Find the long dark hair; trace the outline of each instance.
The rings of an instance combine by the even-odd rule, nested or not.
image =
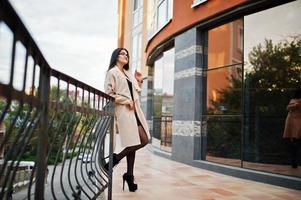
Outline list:
[[[108,71],[116,65],[116,63],[119,53],[123,50],[125,50],[127,53],[129,55],[128,50],[124,48],[119,48],[115,49],[112,53],[110,62],[109,66]],[[124,69],[127,70],[129,69],[129,56],[128,57],[128,63],[123,66]]]

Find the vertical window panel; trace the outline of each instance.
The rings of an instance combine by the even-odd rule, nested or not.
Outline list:
[[[287,106],[294,95],[295,91],[301,87],[301,62],[300,58],[301,40],[301,25],[299,21],[300,17],[301,1],[295,1],[280,6],[249,15],[244,17],[244,52],[245,74],[245,117],[246,119],[244,131],[244,157],[243,166],[247,168],[275,173],[301,177],[301,171],[297,168],[293,168],[294,164],[301,164],[301,152],[296,149],[301,146],[300,139],[286,138],[283,137],[286,119],[288,113]],[[291,127],[295,129],[298,127]]]

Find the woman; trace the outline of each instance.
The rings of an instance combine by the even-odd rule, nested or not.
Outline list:
[[[291,151],[291,164],[292,168],[297,168],[298,166],[298,159],[297,154],[300,141],[301,137],[301,89],[297,89],[299,90],[296,90],[294,96],[290,101],[287,107],[288,113],[286,120],[284,134],[283,133],[283,138],[289,138],[291,145],[290,143]]]
[[[120,137],[121,145],[125,148],[118,154],[113,153],[113,166],[119,163],[119,161],[125,157],[127,158],[127,171],[123,176],[123,190],[125,180],[129,186],[129,191],[134,192],[138,188],[134,181],[133,171],[135,160],[135,152],[139,149],[143,147],[148,143],[150,136],[149,131],[145,117],[140,107],[139,95],[141,91],[142,77],[141,73],[135,72],[135,78],[129,71],[129,55],[127,50],[123,48],[117,48],[112,54],[110,63],[105,82],[105,92],[115,98],[115,119]],[[108,163],[104,166],[107,171],[108,169]]]

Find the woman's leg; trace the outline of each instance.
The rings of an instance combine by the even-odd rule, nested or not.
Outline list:
[[[141,148],[148,144],[148,138],[146,133],[144,129],[140,124],[138,127],[138,129],[139,135],[141,143],[142,144],[138,145],[127,147],[122,151],[118,154],[113,153],[113,167],[117,164],[118,164],[120,160],[122,160],[126,155],[127,157],[127,168],[128,173],[133,174],[133,171],[135,159],[135,151],[136,151]],[[107,171],[109,167],[108,163],[107,162],[104,167]]]
[[[127,174],[132,175],[133,175],[134,166],[135,160],[135,153],[138,149],[137,150],[130,152],[127,156]],[[141,142],[140,148],[144,147],[148,142],[147,134],[145,132],[142,126],[138,126],[139,132],[139,134]]]
[[[142,126],[138,126],[138,129],[141,143],[142,144],[138,145],[127,147],[117,155],[117,159],[120,160],[124,158],[124,157],[128,155],[132,152],[134,152],[148,144],[148,138],[146,133],[143,127]],[[133,158],[133,163],[134,163],[135,158],[134,160]],[[132,164],[133,167],[134,164]]]
[[[126,157],[127,161],[127,174],[132,175],[133,175],[133,172],[135,160],[135,155],[136,151],[132,151],[134,152],[130,152]]]
[[[149,142],[148,139],[147,135],[143,127],[142,126],[138,126],[139,134],[142,147],[146,146],[148,143]]]
[[[297,140],[298,139],[294,138],[292,139],[291,140],[291,164],[292,168],[297,168],[298,164],[297,163],[297,155],[298,147]]]

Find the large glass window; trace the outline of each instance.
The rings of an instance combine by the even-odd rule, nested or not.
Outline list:
[[[206,111],[204,117],[207,122],[207,149],[206,160],[207,160],[240,166],[241,162],[241,144],[241,120],[242,108],[241,104],[242,86],[242,52],[238,41],[241,41],[242,34],[239,34],[243,23],[241,19],[240,19],[213,29],[208,32],[208,59],[207,86],[206,100],[207,98]]]
[[[161,148],[165,150],[172,150],[170,149],[172,142],[172,126],[173,106],[174,84],[174,48],[164,52],[162,57],[158,59],[155,63],[154,68],[154,96],[153,103],[154,101],[153,122],[153,138],[154,136],[153,144],[157,145]]]
[[[173,0],[149,0],[148,3],[148,10],[147,8],[148,16],[147,26],[148,32],[148,37],[150,38],[166,25],[172,17],[173,13]]]
[[[301,162],[301,135],[287,138],[283,136],[288,115],[301,116],[301,109],[297,107],[293,112],[287,107],[291,99],[301,99],[295,92],[301,89],[301,25],[298,21],[301,17],[301,1],[299,0],[259,12],[217,27],[208,31],[208,62],[207,77],[205,82],[207,86],[205,112],[202,119],[207,123],[206,142],[206,160],[258,170],[287,175],[301,177]],[[293,118],[298,120],[292,130],[297,130],[301,123],[301,118]]]
[[[131,64],[132,72],[134,72],[136,70],[141,71],[141,66],[142,38],[142,26],[141,26],[143,15],[143,0],[134,0],[133,11],[133,22],[132,41],[132,47]]]
[[[301,24],[298,19],[301,19],[301,1],[300,0],[286,4],[257,13],[250,15],[244,17],[244,51],[245,73],[245,113],[244,142],[244,158],[243,167],[301,177],[301,167],[295,168],[294,164],[301,165],[301,144],[300,139],[284,138],[283,136],[286,118],[288,113],[287,106],[290,101],[293,97],[295,90],[301,88]],[[301,117],[300,121],[299,128],[301,123]]]
[[[141,32],[140,32],[133,34],[132,43],[132,52],[131,63],[132,71],[134,72],[136,70],[141,71],[141,54],[142,48],[141,50],[142,42],[142,36]]]
[[[173,1],[171,0],[157,0],[157,30],[160,30],[172,17],[172,11]]]
[[[133,27],[134,27],[140,24],[141,22],[142,24],[143,12],[143,0],[134,0],[133,15]]]
[[[162,0],[158,6],[158,15],[157,13],[158,20],[157,27],[158,25],[157,29],[158,29],[164,25],[166,23],[168,14],[167,5],[167,0],[163,0],[163,2]]]
[[[153,117],[153,137],[159,140],[161,139],[161,124],[162,108],[162,104],[163,84],[163,59],[162,57],[155,61],[154,68],[154,93],[153,100],[154,104]]]

